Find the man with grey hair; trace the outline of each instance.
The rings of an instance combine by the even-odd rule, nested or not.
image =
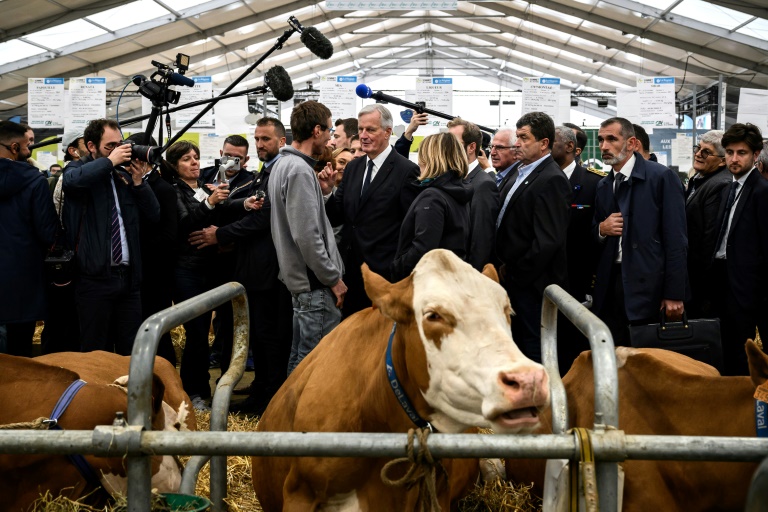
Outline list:
[[[761,174],[764,178],[768,179],[768,141],[764,141],[764,146],[757,160],[756,165]]]
[[[713,291],[711,287],[712,281],[710,277],[712,260],[719,231],[717,217],[722,199],[722,191],[732,181],[731,176],[726,167],[725,154],[721,141],[724,132],[720,130],[712,130],[704,134],[694,148],[693,163],[695,174],[689,181],[686,192],[686,207],[687,229],[689,242],[688,265],[691,290],[691,299],[686,307],[691,318],[712,317]]]
[[[401,224],[406,213],[419,191],[416,180],[419,175],[419,167],[393,150],[389,143],[393,125],[392,116],[387,108],[379,104],[372,104],[363,108],[358,114],[358,130],[362,151],[366,154],[366,158],[358,158],[349,163],[337,189],[333,191],[335,171],[324,170],[318,176],[326,201],[326,213],[334,226],[343,224],[340,248],[344,258],[346,272],[344,279],[349,289],[344,302],[343,312],[345,317],[372,305],[365,292],[361,271],[361,263],[367,263],[370,269],[390,280],[390,267],[395,257]]]
[[[517,154],[514,148],[515,138],[515,131],[508,128],[502,128],[495,133],[491,141],[490,152],[491,162],[496,172],[495,177],[497,189],[501,192],[501,198],[505,197],[504,188],[511,179],[513,183],[517,175],[516,167],[519,163]]]

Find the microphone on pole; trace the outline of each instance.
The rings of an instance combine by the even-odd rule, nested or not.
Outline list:
[[[168,74],[168,83],[171,85],[176,85],[190,87],[194,87],[195,83],[193,79],[185,76],[179,73],[173,72]]]
[[[357,96],[364,99],[371,98],[381,102],[391,103],[409,108],[419,113],[425,113],[448,120],[453,120],[456,116],[451,115],[425,108],[423,105],[409,102],[396,97],[385,94],[380,91],[373,92],[370,87],[365,84],[359,84],[355,90]],[[490,133],[495,133],[496,130],[474,123],[480,130]]]
[[[324,60],[328,59],[333,55],[334,49],[332,44],[319,30],[314,27],[303,27],[299,21],[292,15],[288,21],[293,28],[301,33],[300,39],[303,44],[314,54]]]
[[[287,101],[293,98],[294,92],[291,79],[286,70],[280,66],[274,66],[265,73],[265,84],[271,91],[274,97],[280,101]]]

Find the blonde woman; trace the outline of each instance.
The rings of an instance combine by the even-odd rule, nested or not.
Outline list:
[[[449,249],[462,258],[466,259],[469,236],[469,204],[473,191],[470,185],[463,181],[468,172],[468,163],[465,150],[452,133],[441,133],[426,137],[419,146],[418,161],[421,172],[418,181],[423,190],[411,205],[401,225],[397,252],[392,267],[392,276],[394,280],[399,280],[408,276],[423,255],[429,251],[438,248]]]

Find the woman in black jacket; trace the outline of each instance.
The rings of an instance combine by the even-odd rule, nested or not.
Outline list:
[[[440,248],[451,250],[464,260],[467,255],[470,225],[469,220],[469,204],[473,191],[470,184],[463,181],[468,172],[468,163],[465,150],[454,135],[448,132],[428,136],[423,140],[419,148],[418,159],[421,173],[418,179],[420,186],[424,188],[411,205],[403,221],[400,232],[397,252],[392,267],[392,280],[399,280],[408,276],[424,254],[433,249]]]
[[[189,141],[179,141],[171,146],[166,153],[166,162],[175,175],[174,186],[177,195],[178,229],[176,258],[174,302],[177,304],[211,289],[215,247],[197,248],[189,243],[188,238],[190,233],[215,224],[214,217],[217,205],[226,200],[229,192],[225,184],[211,189],[207,188],[200,177],[199,148]],[[184,324],[186,341],[181,361],[180,375],[185,389],[196,409],[209,410],[207,401],[211,396],[209,369],[209,352],[208,335],[212,313],[208,312]]]

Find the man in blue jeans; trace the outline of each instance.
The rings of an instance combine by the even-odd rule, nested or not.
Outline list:
[[[317,161],[309,155],[320,154],[330,138],[332,123],[330,109],[315,101],[305,101],[294,108],[291,116],[292,144],[279,150],[281,157],[273,166],[267,192],[271,203],[271,229],[280,271],[279,277],[291,293],[294,313],[293,320],[293,337],[288,369],[289,375],[300,362],[341,320],[341,308],[347,288],[342,279],[344,269],[331,226],[325,212],[323,195],[313,169]]]

